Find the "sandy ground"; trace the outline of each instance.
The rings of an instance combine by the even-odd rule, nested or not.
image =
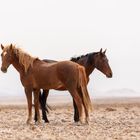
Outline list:
[[[71,105],[72,103],[67,104],[65,103],[56,105],[50,104],[53,109],[48,116],[50,123],[45,125],[42,121],[41,125],[34,124],[34,122],[30,125],[26,125],[27,114],[27,110],[26,105],[18,105],[16,102],[16,105],[8,105],[8,103],[0,106],[0,140],[69,140],[125,140],[140,140],[140,99],[125,99],[119,100],[109,99],[103,100],[97,100],[93,102],[94,110],[90,115],[90,125],[85,125],[79,126],[73,122],[73,109]]]

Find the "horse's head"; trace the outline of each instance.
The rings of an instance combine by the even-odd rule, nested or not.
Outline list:
[[[108,60],[105,54],[106,53],[106,49],[103,53],[101,48],[100,50],[96,55],[95,63],[95,67],[103,73],[109,78],[111,78],[113,75],[112,71],[109,65]]]
[[[12,62],[12,48],[13,48],[12,44],[8,46],[5,47],[1,44],[2,53],[1,54],[2,61],[1,70],[2,72],[6,73],[9,66]]]

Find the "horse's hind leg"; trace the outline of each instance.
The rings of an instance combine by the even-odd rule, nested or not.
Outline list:
[[[32,90],[30,89],[25,88],[25,92],[27,100],[28,106],[28,115],[27,124],[30,124],[32,119]]]
[[[35,111],[37,114],[37,120],[40,124],[41,123],[41,119],[39,111],[39,93],[40,93],[38,89],[34,89],[34,101],[35,107]]]
[[[78,109],[74,100],[73,98],[73,100],[74,112],[74,121],[77,122],[79,121],[79,114]]]
[[[41,90],[39,93],[39,100],[41,107],[43,113],[43,108],[42,105],[43,107],[42,103],[43,105],[42,100]],[[35,113],[34,118],[35,122],[39,121],[37,119],[37,113],[35,109]]]
[[[86,107],[84,103],[83,104],[84,106],[85,118],[86,116],[85,120],[88,125],[89,123],[89,112]]]
[[[83,100],[85,99],[83,99],[84,97],[83,96],[84,92],[82,95],[82,90],[80,89],[78,89],[79,94],[82,100],[82,101],[84,108],[85,117],[87,117],[85,119],[86,123],[90,124],[89,123],[89,111],[86,106]],[[87,92],[88,92],[88,91],[87,90]]]
[[[82,101],[80,96],[79,96],[77,91],[72,91],[74,92],[70,92],[75,102],[78,109],[79,115],[79,119],[82,124],[83,122],[83,106]]]

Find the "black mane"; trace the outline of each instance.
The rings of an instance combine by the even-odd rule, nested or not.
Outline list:
[[[89,53],[85,55],[81,55],[77,57],[73,57],[69,60],[75,62],[76,62],[82,58],[84,57],[88,57],[91,53]]]
[[[93,52],[91,53],[87,53],[86,55],[82,55],[77,57],[73,57],[69,60],[75,62],[76,62],[85,57],[87,58],[87,63],[90,62],[90,63],[94,60],[92,59],[95,54],[100,53],[98,52]]]

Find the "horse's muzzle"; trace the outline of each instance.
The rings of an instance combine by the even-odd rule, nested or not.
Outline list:
[[[4,73],[8,72],[7,71],[7,68],[5,68],[1,67],[1,71]]]
[[[107,76],[108,78],[112,78],[113,74],[111,73],[110,72]]]

